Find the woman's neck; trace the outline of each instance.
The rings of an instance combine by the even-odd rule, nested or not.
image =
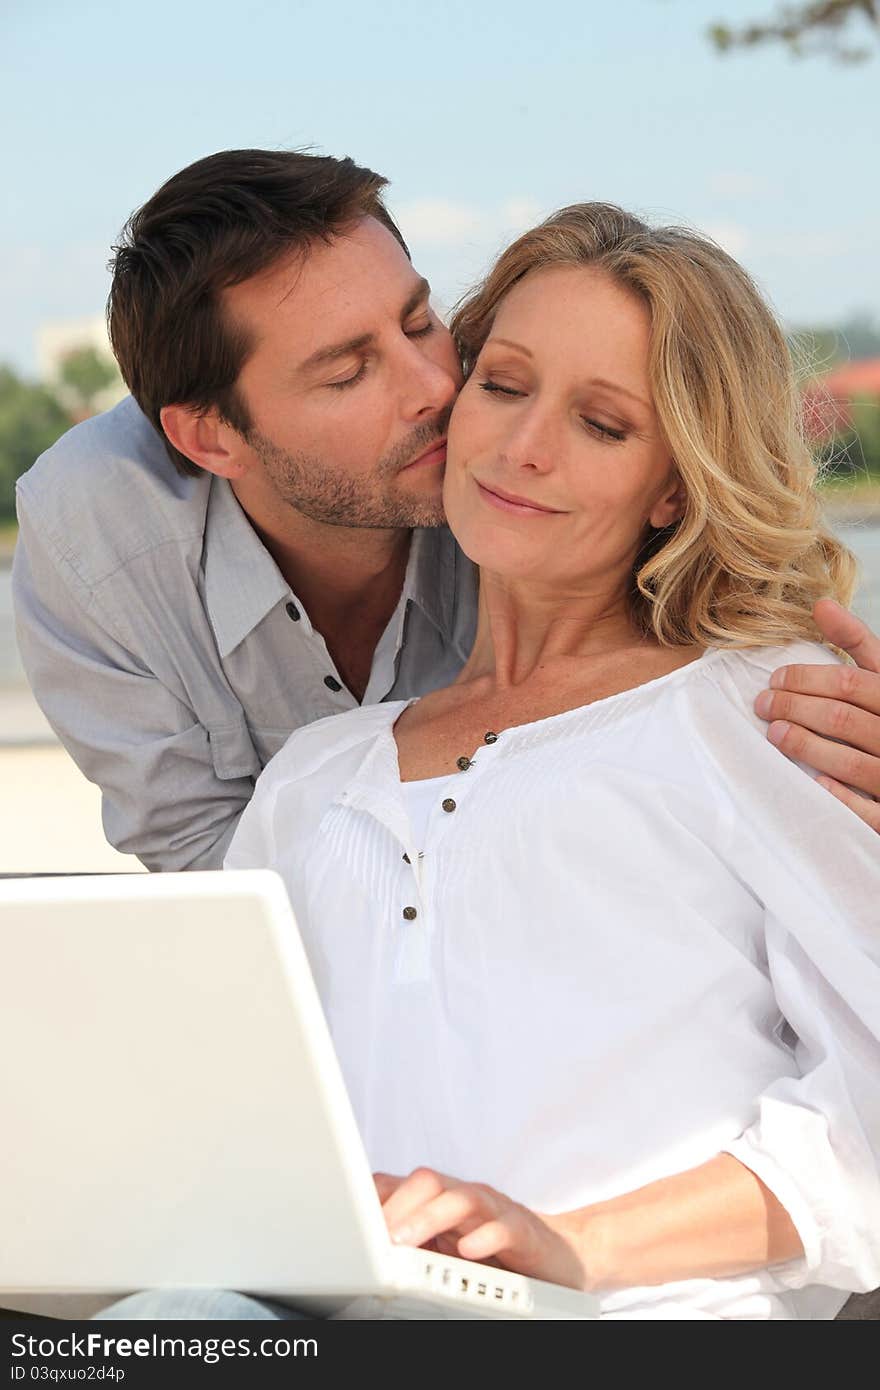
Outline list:
[[[458,681],[488,680],[499,689],[510,689],[549,675],[553,669],[594,657],[605,657],[646,645],[657,646],[656,641],[637,632],[632,623],[627,595],[618,588],[562,594],[557,590],[543,592],[535,583],[519,586],[482,571],[481,575],[477,633],[471,655]]]

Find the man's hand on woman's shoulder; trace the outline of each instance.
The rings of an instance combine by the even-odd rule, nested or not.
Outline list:
[[[849,653],[856,665],[791,665],[774,671],[769,689],[758,696],[755,709],[769,723],[768,738],[785,754],[819,771],[819,783],[843,802],[868,825],[880,834],[880,641],[863,622],[831,599],[823,599],[814,607],[814,619],[827,641]]]

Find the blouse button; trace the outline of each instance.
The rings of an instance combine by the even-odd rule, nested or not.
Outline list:
[[[484,742],[487,744],[493,744],[498,741],[498,734],[489,730],[484,736]]]
[[[404,852],[402,856],[404,862],[408,864],[412,864],[410,858],[407,852]]]
[[[342,689],[341,685],[333,676],[329,675],[324,678],[324,683],[327,688],[334,692],[338,692]]]
[[[451,798],[443,799],[442,808],[445,812],[452,813],[456,808],[456,802]]]
[[[471,761],[467,756],[462,756],[457,759],[457,766],[461,771],[465,771],[469,769],[471,765]]]
[[[412,921],[417,918],[417,909],[412,906],[406,906],[403,910],[402,915],[405,920]]]
[[[292,621],[299,621],[301,616],[296,606],[293,602],[289,602],[285,605],[287,614]]]

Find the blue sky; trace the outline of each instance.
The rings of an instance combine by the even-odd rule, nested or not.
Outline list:
[[[579,0],[337,0],[252,0],[248,3],[154,0],[144,7],[94,0],[4,0],[0,22],[0,121],[6,133],[0,249],[0,360],[34,371],[34,336],[39,324],[101,312],[106,295],[108,251],[127,215],[173,172],[208,152],[232,146],[301,147],[354,156],[392,179],[389,202],[442,304],[453,301],[511,235],[559,205],[586,199],[612,200],[657,220],[683,220],[709,231],[750,268],[788,322],[839,320],[860,309],[880,316],[880,192],[877,175],[880,56],[860,67],[837,67],[825,59],[794,60],[779,49],[720,59],[704,36],[714,19],[744,20],[773,11],[777,0]]]

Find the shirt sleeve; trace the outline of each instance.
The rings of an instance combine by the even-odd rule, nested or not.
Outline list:
[[[13,567],[13,594],[19,651],[33,692],[50,725],[85,776],[101,788],[103,826],[108,841],[119,850],[136,855],[149,870],[218,869],[254,783],[251,776],[220,779],[215,770],[208,733],[191,709],[114,636],[111,623],[94,594],[52,546],[18,490],[19,535]]]
[[[880,1286],[880,841],[866,825],[772,747],[760,732],[740,726],[735,737],[717,720],[705,730],[705,745],[716,775],[715,796],[728,810],[730,865],[763,905],[767,965],[799,1074],[776,1081],[755,1099],[753,1123],[726,1149],[759,1177],[788,1211],[804,1246],[804,1257],[771,1271],[782,1289],[817,1284],[864,1292]]]
[[[279,868],[275,830],[276,786],[273,776],[275,769],[271,766],[258,778],[252,798],[237,822],[223,862],[223,869]],[[283,754],[276,756],[280,762]]]

